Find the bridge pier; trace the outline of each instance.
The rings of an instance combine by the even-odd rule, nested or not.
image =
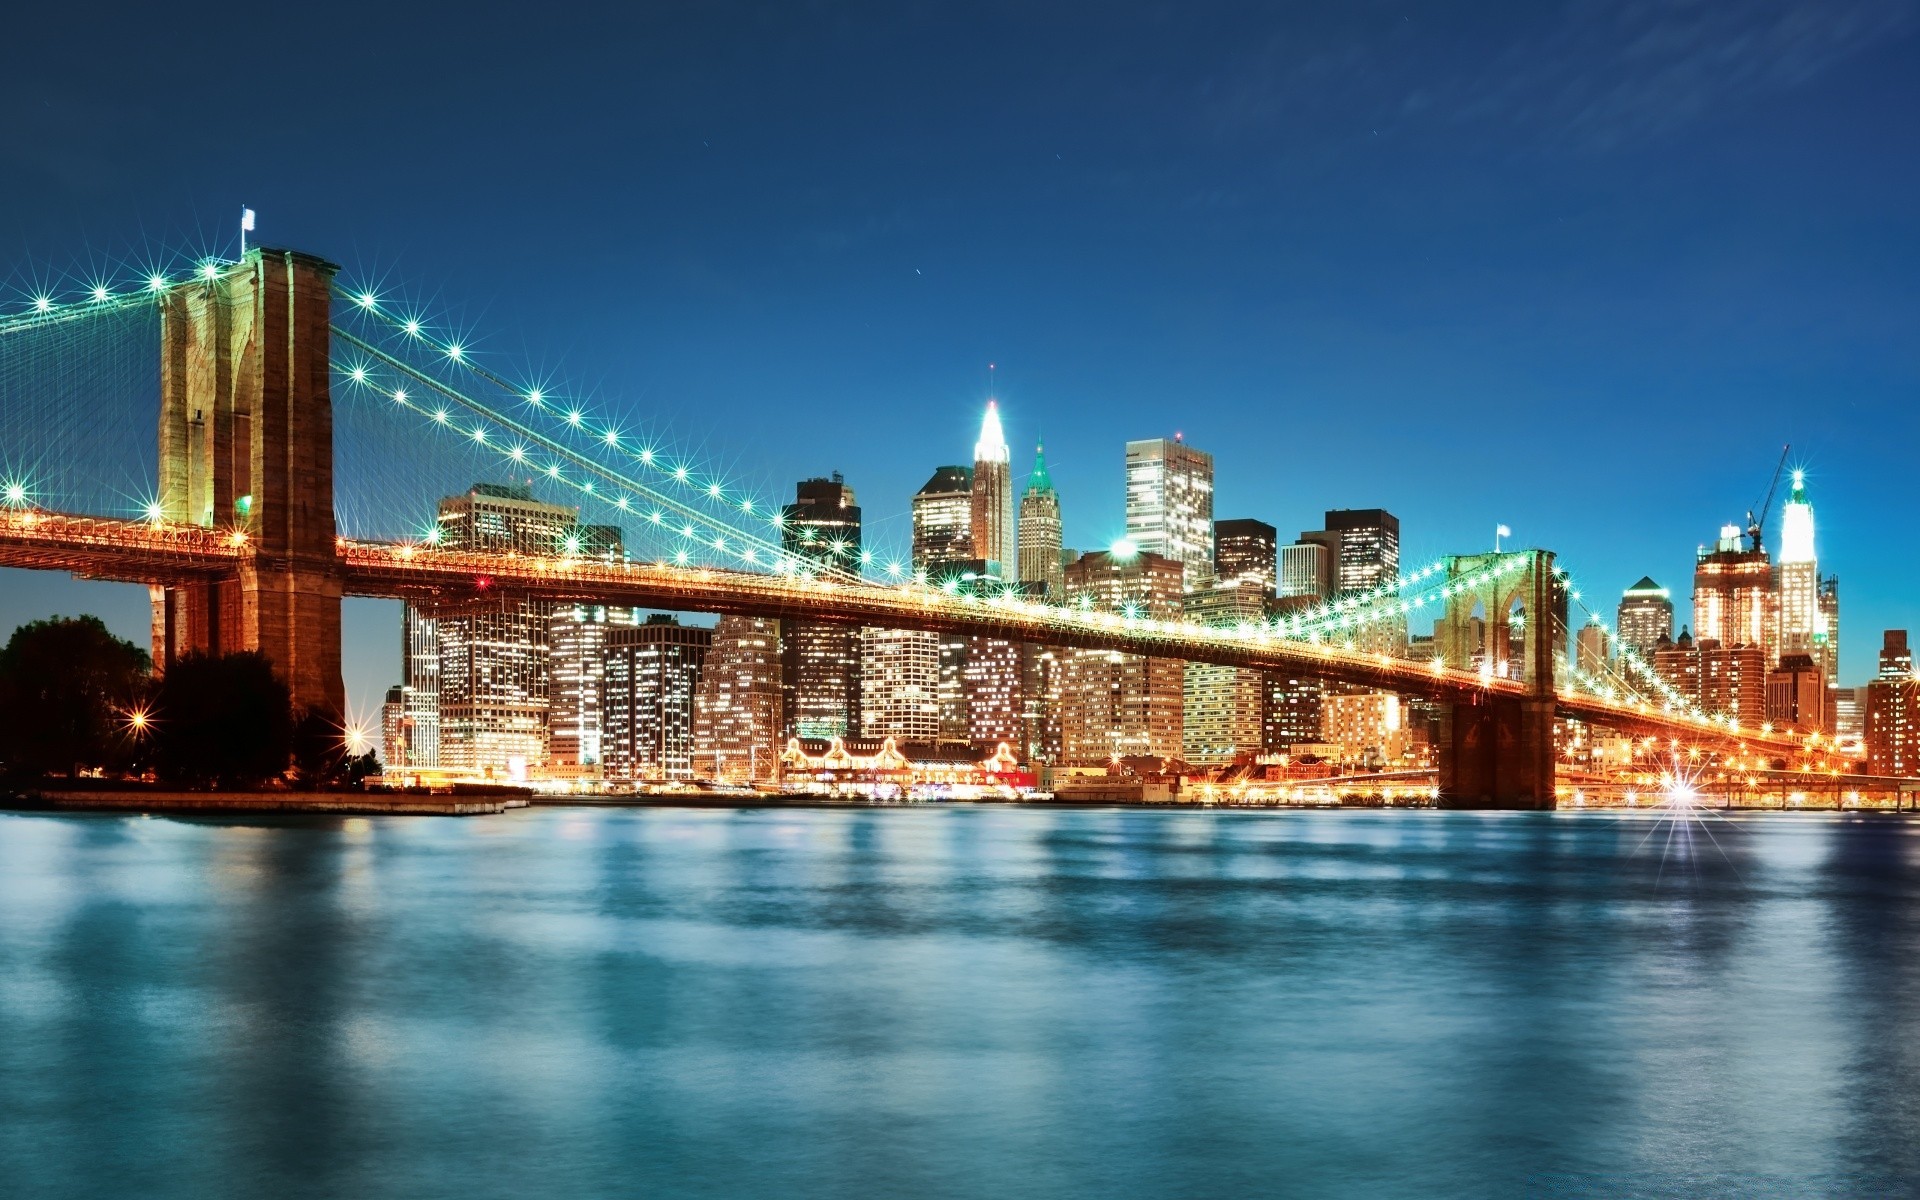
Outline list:
[[[345,714],[341,666],[341,574],[335,542],[330,374],[330,287],[335,265],[297,252],[258,248],[216,278],[173,288],[163,301],[158,503],[161,519],[230,531],[250,549],[231,579],[152,587],[154,660],[161,671],[183,654],[259,651],[271,660],[299,706]]]
[[[1438,745],[1436,751],[1441,806],[1468,809],[1550,809],[1555,807],[1554,778],[1555,760],[1553,734],[1555,707],[1552,698],[1487,696],[1474,703],[1461,702],[1441,707]]]

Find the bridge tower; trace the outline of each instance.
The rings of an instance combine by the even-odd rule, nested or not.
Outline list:
[[[1450,666],[1465,666],[1482,655],[1482,669],[1497,677],[1519,679],[1529,686],[1524,697],[1490,694],[1442,706],[1437,751],[1441,803],[1446,807],[1515,809],[1554,808],[1555,661],[1563,651],[1568,596],[1554,573],[1552,552],[1528,550],[1447,558],[1448,578],[1463,581],[1451,595],[1437,629],[1437,648]]]
[[[335,541],[329,339],[331,263],[289,250],[256,249],[215,277],[176,286],[163,299],[158,502],[162,519],[231,531],[249,547],[232,578],[152,587],[154,660],[161,670],[189,652],[261,651],[273,662],[299,706],[345,713],[341,666],[341,580]]]

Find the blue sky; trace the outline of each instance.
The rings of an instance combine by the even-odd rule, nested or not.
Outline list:
[[[455,324],[495,364],[540,369],[768,493],[836,468],[857,488],[876,541],[904,542],[908,497],[935,465],[969,455],[992,361],[1018,469],[1043,431],[1071,545],[1104,546],[1120,530],[1123,441],[1179,431],[1217,456],[1218,513],[1309,529],[1325,507],[1385,506],[1401,516],[1409,560],[1485,547],[1495,522],[1560,553],[1592,595],[1609,596],[1649,572],[1684,601],[1694,548],[1759,498],[1783,442],[1808,472],[1823,568],[1842,577],[1844,683],[1866,677],[1883,626],[1920,626],[1913,567],[1920,540],[1908,513],[1920,386],[1920,8],[1905,0],[1418,5],[629,5],[568,10],[327,6],[196,15],[133,6],[109,19],[54,5],[17,13],[0,59],[12,116],[0,149],[0,217],[15,305],[32,279],[99,256],[230,250],[240,204],[257,209],[262,240],[323,254]],[[0,626],[55,611],[98,611],[137,636],[145,608],[138,590],[0,573]],[[398,672],[394,608],[368,604],[350,611],[349,684],[361,708]]]

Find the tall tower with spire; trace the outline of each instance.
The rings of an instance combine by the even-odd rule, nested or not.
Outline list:
[[[1819,656],[1824,648],[1825,632],[1820,616],[1813,508],[1806,495],[1803,471],[1795,470],[1792,477],[1793,488],[1782,514],[1780,552],[1777,560],[1779,653]]]
[[[1002,577],[1010,579],[1018,568],[1018,546],[1009,448],[1004,438],[996,401],[990,398],[979,438],[976,444],[971,499],[971,539],[974,556],[997,565]]]
[[[1043,443],[1036,446],[1035,464],[1020,502],[1018,529],[1019,579],[1024,583],[1045,583],[1048,598],[1059,602],[1064,590],[1064,571],[1061,563],[1062,521],[1059,500],[1047,470]]]

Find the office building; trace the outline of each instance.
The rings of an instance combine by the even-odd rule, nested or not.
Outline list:
[[[1279,550],[1279,556],[1277,596],[1281,598],[1306,598],[1319,602],[1332,597],[1334,552],[1325,541],[1304,538]]]
[[[856,626],[809,620],[789,620],[782,625],[783,684],[785,689],[785,724],[787,737],[827,737],[856,735],[860,727],[860,634]],[[837,471],[829,477],[804,480],[796,485],[796,500],[783,508],[782,548],[803,561],[857,576],[862,559],[862,517],[855,493]]]
[[[1118,757],[1141,755],[1173,760],[1182,754],[1184,665],[1180,660],[1143,657],[1100,650],[1079,649],[1065,652],[1061,689],[1062,760],[1071,764],[1100,764]],[[1181,613],[1185,569],[1179,561],[1151,552],[1097,552],[1084,555],[1064,570],[1067,601],[1095,610],[1127,613],[1162,620],[1176,619]]]
[[[1673,638],[1674,611],[1669,591],[1644,575],[1636,584],[1624,590],[1617,611],[1616,626],[1621,648],[1650,663],[1656,646],[1664,639],[1669,641]]]
[[[996,401],[989,400],[979,439],[975,446],[970,498],[969,525],[973,556],[987,561],[1002,578],[1016,578],[1019,570],[1018,534],[1015,519],[1015,500],[1011,470],[1010,451],[1003,434]]]
[[[715,627],[702,668],[694,709],[694,775],[735,784],[776,778],[779,756],[784,743],[784,690],[781,677],[780,629],[777,621],[757,617],[723,616]]]
[[[1724,646],[1754,645],[1761,647],[1770,668],[1778,659],[1778,641],[1772,565],[1764,548],[1748,547],[1739,525],[1724,525],[1712,550],[1702,546],[1697,554],[1694,582],[1692,629],[1696,638],[1713,640]]]
[[[895,741],[932,744],[940,739],[939,686],[940,636],[929,631],[870,628],[860,630],[861,736],[872,741],[892,737]]]
[[[639,625],[619,625],[606,628],[604,654],[602,772],[607,779],[642,781],[686,780],[693,778],[696,741],[695,712],[703,665],[713,643],[713,629],[683,626],[671,615],[652,615]]]
[[[388,690],[381,708],[380,730],[381,763],[387,767],[400,767],[406,763],[407,757],[404,690],[403,685],[395,685]]]
[[[1383,509],[1327,510],[1324,516],[1325,528],[1320,531],[1308,531],[1301,535],[1301,541],[1326,543],[1332,552],[1332,594],[1337,597],[1364,592],[1397,581],[1400,562],[1400,523],[1397,517]]]
[[[1744,728],[1756,728],[1767,720],[1767,668],[1762,649],[1757,646],[1722,646],[1710,638],[1696,641],[1697,665],[1694,674],[1697,681],[1697,693],[1689,697],[1710,714],[1731,716]]]
[[[602,761],[603,698],[608,630],[633,625],[637,617],[631,608],[581,604],[561,604],[553,614],[550,630],[549,772],[558,776],[597,774]]]
[[[1776,599],[1778,655],[1804,655],[1813,660],[1825,676],[1826,634],[1820,608],[1820,584],[1815,546],[1814,510],[1806,495],[1803,472],[1795,470],[1792,476],[1792,491],[1782,511]]]
[[[1178,561],[1183,567],[1183,592],[1200,589],[1209,582],[1212,570],[1213,456],[1184,443],[1183,437],[1177,433],[1174,438],[1133,441],[1126,443],[1126,491],[1125,524],[1127,541],[1140,551]]]
[[[1268,672],[1264,674],[1263,751],[1267,753],[1292,754],[1296,746],[1320,742],[1327,685],[1318,678],[1282,672]]]
[[[1866,687],[1863,739],[1869,773],[1884,776],[1920,777],[1920,676],[1916,676],[1906,630],[1886,630],[1884,634],[1877,675]]]
[[[1595,618],[1578,630],[1575,637],[1575,662],[1578,669],[1594,679],[1604,677],[1610,666],[1611,657],[1607,629]]]
[[[1225,765],[1259,754],[1264,746],[1265,677],[1257,670],[1190,661],[1184,666],[1182,756],[1191,765]],[[1240,582],[1227,584],[1223,581],[1215,587],[1188,593],[1183,599],[1184,616],[1203,625],[1230,627],[1264,622],[1271,593],[1269,585],[1255,573],[1240,573]]]
[[[1025,710],[1021,690],[1022,666],[1020,644],[1000,639],[972,637],[966,639],[966,651],[961,673],[966,709],[967,743],[985,753],[1004,741],[1017,749],[1023,742]]]
[[[403,720],[407,733],[404,759],[389,762],[393,766],[437,767],[439,763],[440,646],[437,619],[413,602],[405,602],[402,611],[402,684]]]
[[[1408,749],[1408,733],[1401,699],[1397,694],[1379,692],[1327,695],[1324,701],[1320,743],[1336,748],[1337,759],[1343,764],[1376,768],[1390,768],[1400,763]]]
[[[1778,663],[1768,675],[1767,692],[1767,717],[1776,725],[1800,731],[1831,732],[1832,724],[1829,703],[1830,698],[1824,669],[1810,654],[1798,652],[1783,653]]]
[[[1837,576],[1827,576],[1820,579],[1818,596],[1819,618],[1825,641],[1822,662],[1830,688],[1837,688],[1840,656],[1840,596]]]
[[[1021,759],[1029,763],[1058,763],[1063,761],[1061,703],[1065,658],[1071,651],[1045,645],[1021,644],[1021,667],[1022,745],[1017,748]]]
[[[1019,552],[1019,578],[1022,583],[1042,585],[1046,599],[1058,603],[1063,595],[1064,585],[1062,539],[1062,519],[1059,497],[1049,477],[1042,445],[1036,447],[1034,468],[1020,502],[1018,529]]]
[[[913,567],[917,570],[929,569],[939,564],[975,559],[972,543],[972,468],[964,466],[940,466],[911,501],[913,532]]]
[[[1279,583],[1277,531],[1272,525],[1253,519],[1215,520],[1213,528],[1213,564],[1216,583],[1221,586],[1231,586],[1246,582],[1256,583],[1269,595],[1276,593]]]

